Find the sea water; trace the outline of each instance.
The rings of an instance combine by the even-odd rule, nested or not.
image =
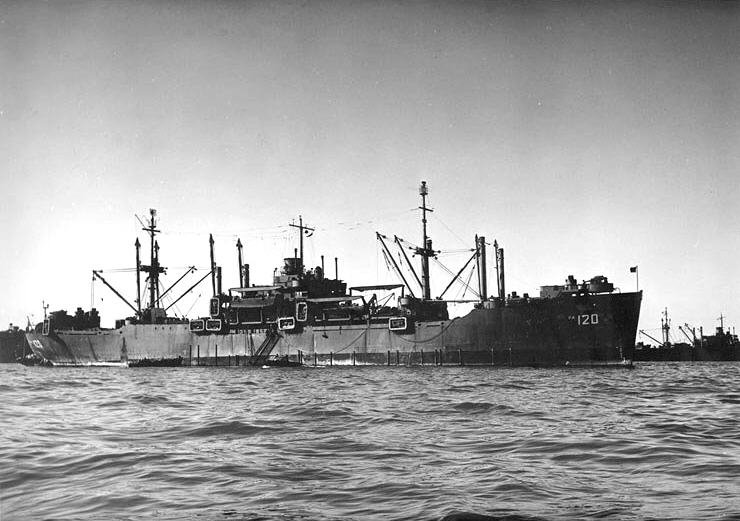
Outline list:
[[[0,364],[0,519],[127,519],[257,520],[436,519],[477,515],[500,519],[740,519],[740,363],[658,363],[637,365],[636,369],[509,369],[464,367],[202,368],[50,368]]]

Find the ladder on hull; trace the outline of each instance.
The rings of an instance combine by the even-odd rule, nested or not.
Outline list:
[[[251,366],[263,365],[267,360],[272,351],[281,337],[279,333],[273,330],[268,330],[265,339],[256,351],[250,362]]]

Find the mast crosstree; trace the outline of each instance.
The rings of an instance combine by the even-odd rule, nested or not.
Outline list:
[[[160,265],[158,255],[159,247],[154,235],[161,232],[156,228],[156,209],[150,209],[150,218],[146,226],[141,229],[145,231],[150,235],[150,265],[142,265],[137,262],[137,271],[142,271],[148,274],[149,292],[149,308],[154,309],[158,303],[159,299],[159,275],[166,272],[166,269]]]
[[[303,238],[305,232],[309,237],[315,230],[315,228],[309,227],[303,225],[302,217],[303,216],[299,215],[299,223],[297,226],[294,222],[289,224],[290,227],[298,228],[300,236],[299,245],[299,253],[300,265],[299,270],[302,275],[304,266],[304,253]]]

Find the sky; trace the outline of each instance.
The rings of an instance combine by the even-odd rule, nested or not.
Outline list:
[[[135,267],[134,240],[147,241],[139,221],[156,207],[165,287],[175,281],[190,264],[202,269],[181,284],[183,291],[208,271],[208,234],[213,233],[226,288],[239,285],[235,241],[241,238],[254,283],[270,283],[274,268],[297,247],[297,233],[287,225],[301,217],[316,230],[305,242],[306,265],[317,266],[323,254],[330,276],[337,256],[340,277],[352,285],[394,282],[375,238],[375,231],[421,243],[419,182],[428,181],[429,231],[440,259],[454,273],[465,263],[477,233],[505,248],[507,291],[537,295],[541,285],[561,284],[570,273],[580,280],[604,274],[622,291],[634,291],[637,281],[629,266],[639,266],[639,288],[644,291],[640,327],[656,335],[666,306],[675,326],[686,323],[712,332],[721,313],[729,326],[740,326],[740,211],[740,4],[729,2],[404,2],[68,1],[0,1],[0,181],[4,190],[0,214],[0,325],[41,320],[44,302],[53,310],[98,307],[107,326],[129,309],[99,283],[91,284],[91,270],[97,269],[132,302],[135,297],[135,274],[120,269]],[[193,317],[206,314],[211,288],[207,282],[185,296],[173,311]],[[451,279],[432,262],[432,293],[438,295]],[[472,295],[457,284],[446,296],[462,299]]]

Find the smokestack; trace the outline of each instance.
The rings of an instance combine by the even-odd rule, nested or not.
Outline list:
[[[221,295],[222,293],[222,269],[220,266],[216,268],[217,276],[217,295]]]
[[[339,280],[338,273],[338,259],[339,258],[335,257],[335,279]]]
[[[244,286],[242,287],[249,287],[250,283],[250,265],[248,264],[244,264],[243,267],[243,282]]]

